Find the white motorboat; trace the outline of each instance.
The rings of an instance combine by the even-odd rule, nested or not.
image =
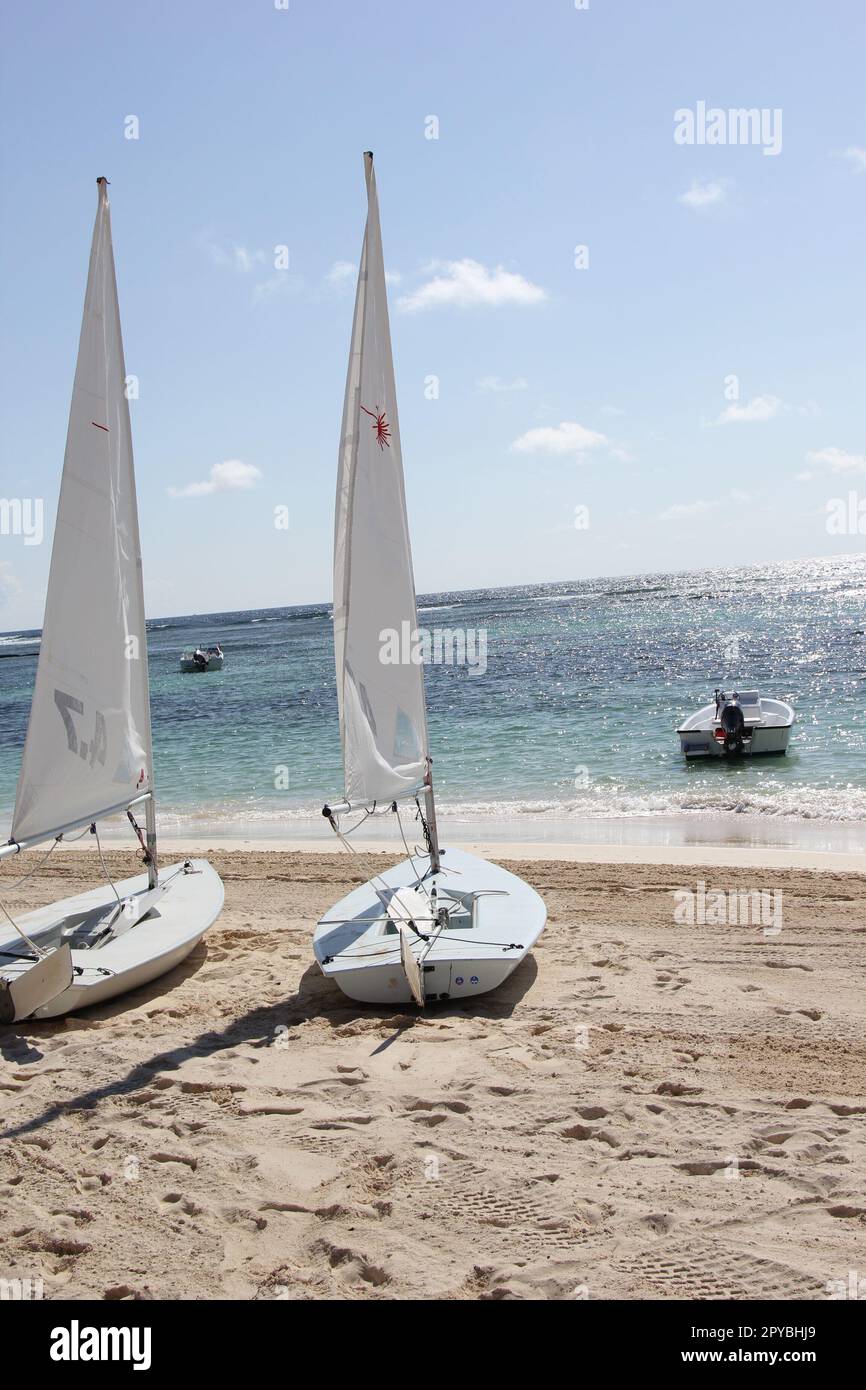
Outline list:
[[[322,969],[351,998],[370,1004],[426,1003],[481,994],[500,985],[530,951],[547,921],[544,901],[528,884],[500,867],[458,850],[440,848],[428,740],[423,668],[408,649],[402,662],[382,661],[382,631],[417,633],[417,614],[407,516],[373,155],[365,157],[368,212],[358,280],[344,407],[337,488],[334,563],[334,639],[346,799],[322,812],[346,844],[340,819],[356,810],[360,820],[379,811],[395,814],[402,834],[399,803],[413,802],[425,845],[412,853],[403,835],[407,858],[350,893],[320,920],[314,934],[314,953]]]
[[[682,753],[688,758],[754,756],[766,754],[785,754],[796,714],[791,705],[782,700],[761,696],[756,690],[729,693],[716,689],[713,701],[699,709],[678,728]]]
[[[201,673],[222,670],[224,665],[224,654],[219,644],[215,646],[198,646],[183,653],[180,659],[180,670],[185,673]]]
[[[0,848],[0,862],[43,843],[53,847],[72,831],[92,829],[104,869],[96,822],[125,812],[147,871],[116,884],[107,876],[103,886],[16,918],[3,907],[4,934],[0,941],[0,1023],[57,1016],[117,995],[159,977],[186,957],[221,911],[224,885],[205,859],[158,868],[146,634],[134,468],[106,180],[99,179],[99,194],[36,677],[9,841]],[[143,807],[147,833],[139,828],[133,811]],[[0,898],[8,880],[0,876]]]

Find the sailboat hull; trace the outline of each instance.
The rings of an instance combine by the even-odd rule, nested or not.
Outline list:
[[[118,906],[114,892],[107,884],[17,918],[20,927],[38,946],[55,946],[64,940],[69,941],[74,974],[72,983],[28,1016],[38,1019],[57,1017],[106,1001],[140,987],[172,970],[189,955],[223,908],[224,890],[219,876],[206,860],[183,861],[160,870],[159,881],[164,890],[146,916],[124,931],[122,912],[116,915],[121,928],[116,936],[96,945],[103,924]],[[27,953],[19,935],[14,934],[0,941],[0,975],[10,982],[30,969],[30,962],[9,959]],[[123,901],[147,892],[147,876],[138,876],[115,883],[119,896]],[[90,938],[90,948],[83,945]]]
[[[420,967],[425,1003],[454,1001],[489,992],[501,986],[530,951],[546,923],[546,906],[536,890],[502,867],[452,847],[442,852],[442,870],[432,876],[427,855],[405,860],[349,894],[320,919],[314,935],[314,952],[324,974],[335,982],[348,997],[366,1004],[401,1005],[412,1003],[413,992],[401,959],[401,936],[386,908],[396,889],[414,887],[432,901],[432,887],[436,888],[435,903],[448,909],[448,927],[440,929],[431,906],[429,918],[416,923],[412,948]]]

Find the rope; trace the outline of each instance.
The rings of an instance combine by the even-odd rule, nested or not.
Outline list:
[[[152,857],[146,843],[142,831],[135,818],[131,809],[127,809],[127,817],[138,840],[143,856],[143,861],[146,865],[150,865],[152,861]]]
[[[63,837],[58,835],[45,853],[41,856],[31,869],[12,884],[8,885],[9,891],[13,891],[29,880],[44,864],[57,845]],[[47,954],[41,947],[37,946],[15,921],[2,902],[0,902],[0,910],[17,933],[35,953],[37,960],[42,958]]]
[[[485,946],[504,951],[524,948],[517,943],[509,943],[482,941],[476,941],[465,938],[455,937],[449,932],[447,937],[443,942],[441,934],[437,934],[432,940],[432,945],[425,955],[424,960],[434,959],[434,949],[437,943],[446,944],[457,942],[474,946]],[[356,952],[342,951],[338,953],[339,960],[350,959],[371,959],[394,953],[398,949],[396,945],[379,951],[360,951]],[[325,957],[325,964],[338,958],[334,956]],[[425,941],[430,938],[420,938]],[[459,961],[453,962],[459,965]]]
[[[418,886],[430,902],[430,896],[423,882],[423,876],[416,868],[413,856],[409,848],[404,831],[398,804],[395,802],[394,807],[397,818],[403,844],[409,861],[412,866],[414,872],[416,872]]]
[[[348,852],[357,855],[361,852],[348,842],[347,835],[353,833],[371,813],[365,810],[364,816],[345,834],[340,830],[337,818],[331,814],[329,818],[331,826],[341,843]],[[391,888],[380,875],[373,873],[370,882],[378,882],[385,892],[393,892]],[[407,923],[410,918],[406,918]]]
[[[48,858],[62,838],[62,835],[58,835],[44,854],[40,856],[33,868],[26,873],[20,878],[14,882],[5,886],[10,892],[15,890],[30,879],[36,871],[46,862]]]
[[[362,816],[360,818],[350,829],[345,832],[345,838],[348,839],[348,836],[352,835],[372,814],[371,810],[365,809]]]
[[[117,901],[118,905],[122,907],[122,900],[119,895],[113,881],[110,876],[106,867],[96,823],[97,822],[93,822],[90,828],[93,835],[95,836],[100,860],[105,877],[111,888]]]
[[[432,861],[432,843],[427,822],[422,810],[419,799],[416,794],[415,801],[417,812],[417,818],[420,819],[428,855],[430,855]]]
[[[525,949],[518,943],[509,943],[495,942],[458,937],[449,932],[448,937],[449,942],[453,941],[474,946],[487,946],[493,948],[504,950],[517,949]]]
[[[95,821],[74,837],[66,837],[66,843],[74,843],[90,832],[95,836],[103,873],[113,892],[119,906],[124,905],[106,866],[99,836]],[[64,837],[61,833],[54,839],[46,852],[40,856],[34,866],[17,880],[6,886],[10,892],[16,890],[28,881],[38,870],[42,868],[51,854]],[[32,940],[16,922],[7,909],[0,900],[0,911],[16,932],[33,951],[37,961],[50,954]],[[127,813],[140,841],[141,835],[132,815]],[[91,970],[98,970],[102,973],[109,974],[113,973],[102,967],[85,967]],[[13,959],[27,959],[4,952],[0,954]],[[145,847],[146,860],[150,859]]]
[[[393,955],[397,948],[391,947],[380,951],[358,952],[350,952],[342,951],[338,953],[338,956],[330,956],[325,957],[323,963],[327,964],[337,959],[341,960],[350,959],[362,959],[360,960],[373,959],[387,955]]]
[[[17,933],[35,953],[38,960],[41,960],[47,953],[33,941],[18,925],[11,916],[3,904],[0,902],[0,909],[9,922]]]

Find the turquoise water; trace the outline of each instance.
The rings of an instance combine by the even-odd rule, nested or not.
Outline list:
[[[446,817],[522,826],[531,839],[544,824],[687,816],[696,824],[731,815],[866,826],[866,555],[762,566],[730,573],[715,570],[435,595],[418,600],[422,626],[487,631],[487,670],[435,664],[427,667],[430,736],[439,801]],[[148,624],[157,790],[161,825],[168,831],[207,827],[222,834],[295,834],[315,824],[324,798],[339,798],[342,787],[329,605],[158,620]],[[683,716],[710,699],[715,685],[753,687],[793,703],[798,719],[786,758],[685,764],[674,729]],[[37,633],[0,636],[0,834],[9,824],[38,648]],[[224,672],[202,676],[180,674],[179,652],[192,641],[219,641],[227,654]]]

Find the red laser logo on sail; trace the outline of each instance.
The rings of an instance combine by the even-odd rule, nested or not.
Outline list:
[[[378,407],[371,411],[361,405],[361,409],[373,419],[374,423],[372,427],[376,433],[376,440],[381,450],[386,446],[390,447],[390,427],[387,422],[385,411],[378,413]]]

